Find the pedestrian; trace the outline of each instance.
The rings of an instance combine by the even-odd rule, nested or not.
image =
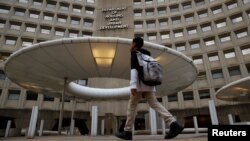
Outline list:
[[[169,111],[157,101],[155,94],[156,94],[156,90],[155,86],[150,86],[143,84],[143,82],[139,80],[139,75],[143,71],[138,62],[137,56],[137,52],[141,52],[143,54],[150,55],[150,52],[142,48],[144,44],[144,43],[143,39],[139,37],[135,37],[132,42],[132,45],[130,49],[131,53],[131,60],[130,87],[131,91],[130,98],[128,103],[127,112],[127,118],[126,123],[124,129],[124,131],[116,133],[115,136],[122,139],[128,140],[132,140],[132,128],[135,121],[136,116],[137,112],[137,105],[139,101],[144,97],[147,101],[150,107],[159,113],[164,119],[166,123],[170,128],[169,132],[170,133],[166,134],[165,139],[170,139],[175,137],[180,133],[181,133],[184,128],[180,125]]]

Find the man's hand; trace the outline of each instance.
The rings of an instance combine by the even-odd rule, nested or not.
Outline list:
[[[136,96],[137,92],[137,90],[135,89],[131,89],[131,94],[134,96]]]

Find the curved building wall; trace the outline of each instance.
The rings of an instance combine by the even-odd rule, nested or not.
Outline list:
[[[219,110],[218,114],[220,122],[227,123],[227,114],[232,113],[239,116],[242,121],[246,121],[250,116],[246,111],[249,104],[234,103],[221,101],[215,98],[215,92],[224,85],[241,78],[249,76],[250,72],[250,0],[124,0],[39,0],[2,0],[0,3],[0,111],[0,117],[9,117],[28,123],[28,119],[22,120],[19,118],[35,105],[39,106],[41,112],[51,111],[56,113],[49,122],[53,122],[59,114],[60,102],[60,98],[54,98],[44,94],[38,94],[19,87],[6,78],[3,71],[4,62],[10,54],[29,45],[49,40],[61,38],[69,38],[89,36],[108,36],[130,38],[137,36],[143,37],[147,41],[158,43],[182,52],[193,59],[199,70],[199,75],[196,81],[190,86],[184,90],[172,95],[157,99],[177,117],[179,121],[185,122],[185,117],[196,115],[209,115],[208,108],[208,100],[214,99]],[[105,101],[83,100],[78,101],[74,106],[74,101],[67,99],[65,103],[65,111],[70,112],[73,107],[78,114],[78,118],[85,119],[87,126],[90,126],[90,113],[92,105],[98,105],[100,118],[108,121],[109,117],[115,118],[118,123],[106,125],[110,128],[124,120],[126,115],[127,100],[114,101],[110,100]],[[80,84],[96,87],[112,87],[103,83],[112,81],[115,87],[127,85],[129,81],[123,80],[111,79],[105,78],[99,81],[95,78],[87,80],[79,80]],[[147,120],[148,107],[144,100],[138,106],[138,118]],[[65,118],[69,118],[71,114],[65,114]],[[21,128],[26,128],[21,124],[16,124]],[[13,111],[19,111],[17,115],[13,114]],[[44,113],[43,117],[48,119]]]

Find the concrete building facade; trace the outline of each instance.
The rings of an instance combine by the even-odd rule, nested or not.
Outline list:
[[[4,62],[12,53],[27,46],[49,40],[90,36],[113,37],[133,38],[135,36],[143,37],[147,41],[163,45],[181,52],[193,59],[199,70],[199,74],[197,79],[192,85],[180,92],[157,99],[178,118],[177,119],[187,127],[193,127],[193,116],[198,116],[198,123],[200,127],[207,127],[210,123],[208,104],[209,99],[215,100],[219,122],[222,124],[228,124],[228,114],[233,114],[234,121],[249,121],[250,115],[248,112],[249,103],[242,103],[219,101],[215,96],[215,92],[221,87],[233,81],[249,76],[250,70],[250,0],[154,0],[0,0],[0,112],[0,130],[5,128],[8,120],[13,120],[12,127],[18,130],[27,129],[29,122],[32,106],[39,106],[39,120],[44,120],[44,130],[57,130],[58,125],[59,111],[61,103],[60,98],[55,98],[45,93],[42,94],[23,89],[10,81],[5,75],[3,70]],[[104,134],[112,134],[118,130],[121,130],[126,118],[127,100],[111,100],[77,99],[76,102],[71,98],[65,100],[65,111],[63,123],[63,127],[68,128],[70,123],[71,111],[74,109],[75,124],[81,134],[89,134],[91,127],[91,112],[92,106],[98,106],[98,134],[102,134],[102,127]],[[79,80],[78,83],[91,87],[110,88],[115,88],[129,85],[129,81],[115,78],[90,78],[86,80]],[[145,130],[149,129],[149,107],[144,100],[138,106],[138,113],[135,125],[135,130]],[[161,119],[157,115],[158,123],[158,129],[161,129]]]

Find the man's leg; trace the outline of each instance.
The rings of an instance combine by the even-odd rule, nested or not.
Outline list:
[[[132,132],[133,124],[134,124],[137,113],[137,105],[139,101],[141,98],[141,93],[138,93],[136,96],[130,95],[130,99],[128,103],[127,114],[127,118],[126,123],[124,128],[124,132],[117,133],[115,134],[117,138],[118,137],[122,139],[131,140],[132,140]]]
[[[146,92],[148,93],[143,93],[148,102],[150,106],[151,107],[159,113],[164,119],[167,124],[170,128],[169,132],[165,137],[165,139],[170,139],[175,137],[180,133],[181,133],[184,128],[180,125],[169,111],[162,105],[158,102],[155,96],[155,93],[151,92]]]

